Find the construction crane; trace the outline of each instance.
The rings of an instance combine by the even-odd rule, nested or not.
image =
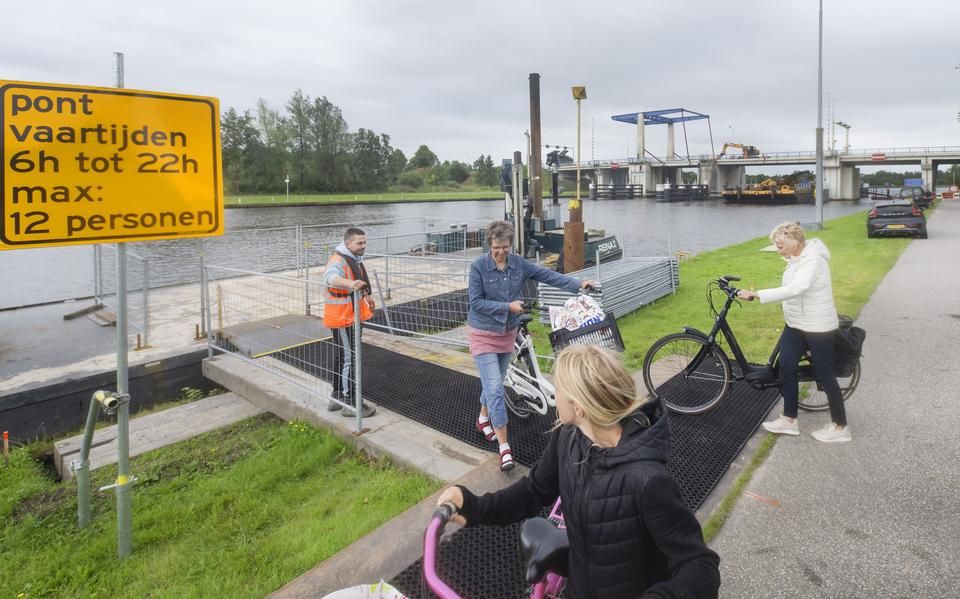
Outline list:
[[[756,146],[746,145],[730,142],[725,142],[718,158],[723,158],[726,154],[728,148],[735,148],[741,150],[743,158],[757,157],[760,156],[760,152]]]

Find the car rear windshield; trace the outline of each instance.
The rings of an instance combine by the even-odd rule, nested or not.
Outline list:
[[[902,188],[899,194],[899,197],[904,198],[923,197],[923,189],[914,187],[912,188]]]
[[[912,206],[908,204],[895,204],[893,205],[877,206],[876,211],[878,216],[889,216],[912,215]]]

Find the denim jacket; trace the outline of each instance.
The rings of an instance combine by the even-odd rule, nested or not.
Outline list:
[[[518,315],[509,312],[509,304],[521,298],[521,293],[525,280],[532,279],[576,294],[580,286],[578,279],[557,273],[530,262],[515,254],[508,254],[506,268],[502,271],[498,270],[492,257],[487,253],[475,259],[471,266],[469,280],[469,295],[470,309],[468,315],[467,324],[475,329],[493,332],[504,333],[518,327]]]

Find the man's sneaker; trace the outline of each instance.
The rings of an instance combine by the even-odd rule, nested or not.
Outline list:
[[[799,436],[799,427],[795,418],[793,422],[788,421],[782,414],[777,419],[763,423],[763,427],[768,431],[772,433]]]
[[[334,400],[343,401],[342,397],[335,393],[331,393],[330,398],[327,404],[327,411],[334,412],[342,409],[342,406]]]
[[[813,437],[821,442],[836,443],[848,442],[852,440],[849,426],[839,428],[835,423],[831,423],[823,428],[812,433]]]
[[[372,416],[376,413],[376,408],[373,406],[363,401],[361,409],[361,414],[363,418],[368,418]],[[344,407],[342,412],[342,416],[347,417],[355,417],[355,409],[351,407]]]

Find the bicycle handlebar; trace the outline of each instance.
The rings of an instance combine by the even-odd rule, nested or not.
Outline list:
[[[461,599],[458,594],[440,579],[436,570],[437,547],[443,529],[457,511],[457,507],[447,501],[436,508],[424,537],[423,564],[423,572],[424,578],[431,590],[442,599]]]

